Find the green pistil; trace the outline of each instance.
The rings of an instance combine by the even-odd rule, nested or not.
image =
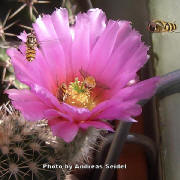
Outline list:
[[[82,82],[78,81],[78,78],[75,78],[75,82],[71,83],[72,88],[77,92],[80,93],[84,93],[86,91],[84,85],[84,83],[80,83]]]

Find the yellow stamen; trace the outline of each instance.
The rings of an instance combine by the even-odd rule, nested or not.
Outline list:
[[[89,108],[87,109],[92,110],[96,105],[96,104],[93,99],[92,94],[92,89],[91,89],[86,86],[85,85],[84,81],[79,81],[78,78],[75,78],[75,81],[70,83],[67,87],[65,97],[66,95],[64,102],[73,106],[79,107],[82,108]]]

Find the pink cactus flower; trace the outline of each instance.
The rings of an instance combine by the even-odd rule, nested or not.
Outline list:
[[[137,104],[140,100],[150,98],[154,92],[159,78],[155,77],[141,82],[138,81],[137,72],[147,61],[148,57],[147,53],[148,49],[141,40],[141,35],[131,27],[131,22],[107,20],[103,11],[99,9],[92,9],[87,12],[76,16],[76,23],[73,25],[69,25],[68,14],[67,10],[62,8],[57,10],[51,15],[45,15],[37,19],[33,26],[40,48],[37,48],[35,59],[31,62],[26,61],[26,47],[25,43],[27,35],[24,31],[19,37],[22,41],[22,43],[18,50],[14,48],[10,48],[7,52],[11,59],[15,71],[16,79],[30,87],[22,90],[12,89],[6,91],[15,108],[19,110],[27,120],[36,121],[43,119],[47,119],[54,135],[61,137],[67,142],[72,141],[77,134],[79,130],[85,130],[92,127],[113,131],[113,128],[108,124],[107,120],[121,120],[133,122],[133,118],[141,113],[141,106]]]

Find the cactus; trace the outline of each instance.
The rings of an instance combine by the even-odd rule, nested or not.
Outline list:
[[[50,155],[55,153],[55,150],[52,144],[52,142],[48,144],[49,138],[51,136],[49,132],[44,133],[46,132],[45,122],[37,123],[33,123],[25,121],[24,118],[19,115],[18,112],[12,110],[4,105],[6,112],[3,111],[3,107],[1,107],[2,111],[0,117],[1,117],[0,130],[0,170],[1,174],[0,175],[1,179],[21,179],[22,177],[25,179],[49,179],[53,177],[56,178],[56,170],[47,170],[42,168],[42,164],[47,163],[52,165],[54,159],[56,162],[56,158]],[[45,134],[47,137],[40,137],[41,133]]]
[[[88,158],[90,155],[90,150],[94,145],[98,136],[99,138],[100,131],[93,129],[89,129],[88,131],[79,133],[73,142],[69,143],[69,144],[58,138],[53,136],[45,120],[37,122],[31,122],[27,121],[16,111],[12,108],[10,104],[0,106],[0,179],[18,180],[19,179],[42,179],[64,179],[66,174],[70,174],[70,170],[65,168],[43,168],[43,165],[49,165],[53,167],[53,165],[62,165],[67,164],[71,165],[82,162],[88,164]]]
[[[7,54],[6,53],[6,49],[4,48],[0,48],[0,68],[2,71],[1,78],[1,82],[2,84],[6,84],[5,89],[8,89],[10,85],[16,88],[20,88],[21,89],[26,88],[28,87],[17,80],[15,78],[14,71],[12,66],[10,62],[10,60]],[[1,45],[4,42],[0,42]],[[11,47],[10,45],[9,47]]]

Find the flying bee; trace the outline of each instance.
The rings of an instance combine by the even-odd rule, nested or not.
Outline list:
[[[39,45],[39,43],[37,43],[36,35],[35,34],[33,30],[30,31],[32,32],[28,34],[27,37],[25,44],[26,44],[26,60],[30,62],[31,62],[35,59],[36,55],[36,49]],[[14,47],[18,49],[18,46],[22,43],[18,41],[9,42],[7,41],[4,42],[0,42],[0,47],[3,48],[7,48]]]
[[[32,61],[35,59],[36,53],[36,48],[37,48],[39,44],[37,42],[36,36],[34,32],[32,31],[30,31],[32,32],[27,35],[27,39],[25,43],[26,45],[26,59],[31,62]],[[5,42],[0,42],[0,48],[9,48],[14,47],[18,49],[18,48],[21,43],[20,41],[11,41],[13,42],[3,41]]]
[[[154,20],[148,24],[147,29],[151,32],[155,32],[159,33],[164,32],[173,32],[177,29],[177,25],[174,23],[167,22],[160,20]]]
[[[110,89],[110,88],[106,86],[106,85],[95,80],[95,78],[91,76],[81,68],[79,71],[82,76],[84,80],[84,84],[86,88],[91,89],[95,88],[96,87],[102,88],[105,89]]]
[[[64,83],[62,83],[57,92],[57,97],[60,101],[64,102],[66,100],[68,96],[67,89],[67,85]]]
[[[31,62],[35,59],[36,55],[36,49],[38,45],[37,42],[36,36],[34,32],[35,31],[31,31],[31,33],[27,35],[26,46],[26,57],[27,61]]]

